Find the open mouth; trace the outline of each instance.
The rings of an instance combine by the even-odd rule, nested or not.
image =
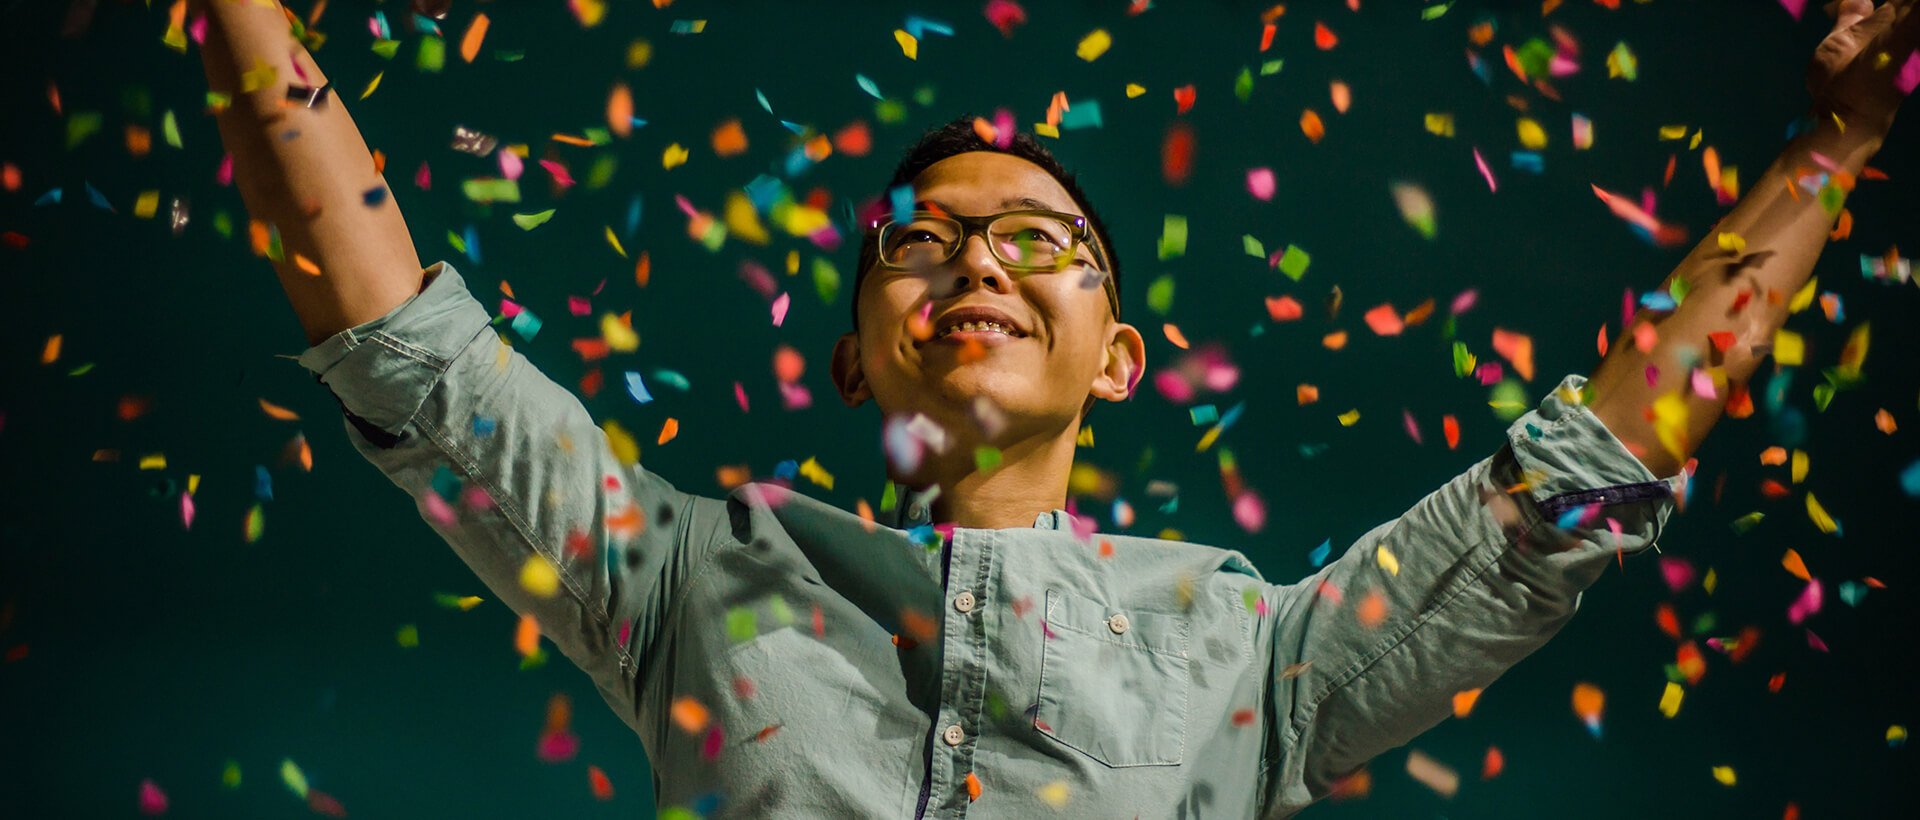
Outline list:
[[[994,321],[967,321],[945,327],[936,332],[934,340],[942,340],[959,333],[976,334],[990,334],[1022,339],[1026,334],[1015,327]]]

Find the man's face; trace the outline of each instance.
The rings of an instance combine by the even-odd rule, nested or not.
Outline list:
[[[872,397],[890,418],[922,413],[965,441],[991,443],[1074,428],[1088,396],[1124,400],[1143,365],[1143,344],[1137,330],[1114,319],[1103,286],[1104,274],[1091,275],[1090,264],[1076,264],[1056,272],[1009,272],[992,253],[984,236],[968,235],[954,259],[918,272],[878,267],[866,272],[858,294],[859,331],[844,335],[835,349],[834,376],[843,398],[852,406]],[[984,216],[1011,210],[1042,209],[1084,216],[1060,183],[1034,163],[1006,154],[982,151],[959,154],[930,166],[914,180],[916,207],[967,216]],[[999,322],[1012,324],[1012,334],[982,331],[940,335],[962,310],[997,311]],[[1081,251],[1081,260],[1099,259],[1090,246]]]

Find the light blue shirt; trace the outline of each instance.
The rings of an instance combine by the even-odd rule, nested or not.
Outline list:
[[[927,492],[907,492],[874,523],[773,483],[743,484],[721,499],[690,495],[626,458],[574,397],[503,342],[457,272],[443,262],[428,269],[423,291],[385,316],[330,337],[298,358],[341,401],[353,446],[418,502],[422,515],[503,602],[531,617],[638,734],[651,762],[662,816],[909,817],[927,816],[1286,817],[1325,795],[1337,779],[1446,718],[1455,692],[1484,687],[1558,631],[1614,557],[1649,548],[1666,522],[1685,477],[1656,478],[1579,400],[1584,378],[1573,374],[1510,426],[1505,444],[1298,583],[1271,584],[1237,551],[1105,532],[1081,536],[1065,510],[1038,515],[1032,528],[953,529],[947,539],[928,526]]]

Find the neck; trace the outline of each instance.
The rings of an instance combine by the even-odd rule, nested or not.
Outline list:
[[[931,455],[918,474],[900,483],[917,489],[936,484],[942,489],[930,512],[933,521],[967,528],[994,529],[1031,527],[1037,516],[1064,507],[1068,480],[1073,463],[1077,425],[1070,425],[1068,429],[1029,436],[1003,444],[1000,463],[991,469],[979,469],[975,459],[976,441],[956,440],[944,455]]]

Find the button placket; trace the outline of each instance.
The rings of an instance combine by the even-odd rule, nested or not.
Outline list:
[[[985,691],[986,664],[988,655],[986,619],[991,613],[982,606],[992,598],[991,579],[992,548],[996,537],[994,532],[954,528],[948,543],[946,586],[953,611],[943,618],[942,697],[935,748],[929,816],[964,815],[969,801],[963,778],[974,769],[974,753],[979,746]]]

